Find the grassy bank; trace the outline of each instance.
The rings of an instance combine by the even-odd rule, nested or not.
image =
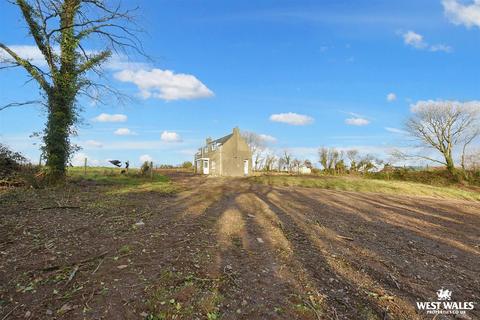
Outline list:
[[[336,176],[295,176],[277,175],[273,176],[267,175],[249,178],[254,182],[277,186],[296,186],[337,190],[381,193],[399,195],[424,196],[441,198],[454,199],[473,200],[480,201],[480,192],[470,189],[462,189],[456,186],[435,186],[419,183],[399,181],[387,181],[358,177]]]
[[[369,178],[383,180],[391,180],[413,182],[437,186],[453,186],[459,184],[459,177],[465,185],[480,186],[480,171],[467,171],[463,172],[459,169],[457,178],[446,170],[421,170],[395,169],[397,170],[367,173],[366,176]]]

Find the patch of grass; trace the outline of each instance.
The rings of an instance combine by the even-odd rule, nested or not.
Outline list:
[[[130,246],[128,245],[123,245],[118,251],[118,252],[120,255],[129,254],[132,250]]]
[[[306,296],[297,294],[290,295],[289,300],[289,305],[286,306],[288,310],[284,310],[276,306],[274,311],[279,314],[286,312],[291,314],[292,312],[296,317],[300,316],[300,318],[323,319],[326,315],[327,310],[325,302],[325,297],[321,295],[317,292],[313,293],[307,293]]]
[[[359,307],[358,313],[362,316],[362,319],[369,320],[380,320],[381,318],[376,314],[374,310],[369,307],[365,305],[366,306],[363,306]]]
[[[109,194],[114,194],[114,195],[131,193],[154,192],[164,194],[174,194],[179,190],[169,181],[165,182],[161,181],[162,182],[147,182],[136,185],[131,186],[127,186],[110,191]]]
[[[336,176],[312,176],[308,177],[302,176],[268,176],[258,176],[250,178],[253,182],[276,186],[296,186],[348,191],[365,192],[381,193],[399,195],[424,196],[440,198],[452,199],[473,200],[480,201],[480,193],[473,191],[461,189],[457,187],[447,187],[433,186],[419,183],[400,181],[387,181],[358,177]]]
[[[146,303],[148,314],[147,319],[191,319],[195,318],[220,319],[219,309],[219,305],[223,299],[222,295],[218,291],[219,279],[204,279],[195,277],[193,274],[186,274],[179,272],[165,271],[161,277],[160,284],[150,291],[149,298]]]
[[[112,187],[108,194],[124,194],[131,193],[154,192],[165,194],[170,194],[175,193],[177,189],[167,176],[156,173],[152,176],[148,175],[141,175],[138,169],[130,169],[127,175],[121,173],[123,169],[119,168],[95,167],[87,167],[86,173],[82,167],[71,167],[68,172],[69,180],[73,182],[91,182],[98,185],[103,185]]]

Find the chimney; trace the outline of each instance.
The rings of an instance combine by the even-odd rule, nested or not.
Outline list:
[[[206,140],[206,145],[208,145],[212,142],[212,138],[210,137],[209,136]]]
[[[233,128],[233,135],[240,135],[240,131],[238,127],[234,127],[236,128]]]

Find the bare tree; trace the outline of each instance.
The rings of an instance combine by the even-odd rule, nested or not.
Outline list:
[[[295,157],[292,161],[292,167],[294,172],[298,174],[300,171],[300,166],[302,165],[302,161],[296,158]]]
[[[306,168],[313,169],[313,165],[311,161],[307,159],[306,159],[303,164]]]
[[[338,162],[343,161],[343,151],[338,151],[337,149],[333,148],[328,149],[324,147],[323,147],[319,149],[319,161],[325,171],[332,173],[334,172],[336,167],[337,167]]]
[[[277,161],[277,157],[273,154],[268,153],[265,157],[264,167],[265,171],[273,171],[273,170],[275,166]]]
[[[330,148],[328,152],[327,161],[327,166],[329,171],[330,171],[335,168],[335,167],[340,155],[339,154],[338,150],[337,150],[334,148]]]
[[[454,148],[460,148],[463,160],[467,149],[468,145],[480,135],[480,125],[479,120],[480,106],[480,102],[470,102],[464,103],[452,101],[420,101],[412,107],[413,114],[406,123],[406,129],[409,134],[423,146],[434,149],[442,155],[443,160],[439,160],[434,158],[423,155],[414,155],[416,157],[425,159],[445,165],[448,171],[455,175]]]
[[[343,156],[339,161],[336,162],[335,167],[335,171],[337,174],[341,174],[345,173],[346,168],[344,158],[343,160]]]
[[[372,170],[372,169],[376,169],[384,163],[384,161],[372,155],[368,154],[359,157],[359,160],[356,167],[357,169],[358,170],[364,173],[366,173]]]
[[[319,162],[322,166],[324,170],[327,170],[328,168],[328,149],[324,147],[323,147],[319,149]]]
[[[253,132],[247,131],[243,131],[241,135],[246,141],[249,146],[252,153],[253,168],[255,172],[256,171],[260,170],[261,165],[264,160],[263,157],[263,153],[266,148],[266,144],[264,139],[259,135]]]
[[[466,170],[479,171],[480,171],[480,149],[475,149],[464,155],[463,160],[463,165]]]
[[[291,167],[292,155],[287,151],[289,150],[284,150],[281,159],[283,164],[286,168],[288,173],[289,172],[291,171]]]
[[[22,57],[12,47],[0,42],[0,49],[4,51],[9,58],[2,62],[3,68],[12,67],[22,67],[40,88],[43,103],[47,110],[47,120],[43,137],[48,179],[51,183],[63,181],[66,173],[66,166],[73,149],[69,139],[75,132],[75,125],[78,120],[78,96],[82,94],[97,99],[99,91],[112,91],[108,85],[91,79],[101,77],[102,73],[100,67],[112,56],[112,52],[131,49],[141,53],[141,45],[132,27],[132,10],[122,10],[120,4],[112,5],[107,0],[13,0],[9,2],[18,7],[37,48],[42,55],[46,67]],[[103,50],[91,51],[85,46],[100,41]],[[21,103],[13,103],[1,108],[23,105]]]
[[[350,163],[350,171],[352,172],[356,172],[357,170],[357,165],[359,153],[359,151],[355,149],[351,149],[346,152],[346,155]]]
[[[480,128],[476,127],[477,128],[470,128],[466,134],[462,142],[463,147],[462,145],[461,162],[461,166],[463,170],[466,170],[467,154],[467,148],[480,134]],[[480,126],[480,120],[478,124]]]

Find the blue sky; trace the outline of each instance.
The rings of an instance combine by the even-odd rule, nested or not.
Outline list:
[[[79,135],[73,140],[84,149],[74,158],[77,162],[86,155],[93,163],[104,164],[106,159],[129,160],[137,165],[141,159],[152,159],[157,163],[175,164],[192,158],[195,151],[208,135],[215,138],[229,133],[234,126],[274,138],[275,142],[269,142],[272,150],[288,149],[299,157],[317,161],[316,150],[319,146],[356,147],[362,151],[384,155],[391,147],[405,145],[405,137],[397,132],[410,112],[410,105],[422,100],[434,99],[468,101],[480,99],[480,1],[433,0],[377,1],[255,1],[177,1],[125,1],[128,6],[138,5],[138,23],[147,32],[140,35],[146,52],[151,56],[152,62],[133,55],[128,62],[120,56],[105,69],[110,85],[130,95],[132,99],[121,104],[109,98],[106,105],[96,104],[85,98],[78,100],[83,109]],[[46,115],[41,107],[28,106],[0,111],[0,140],[38,162],[38,141],[29,137],[33,132],[42,130]],[[15,101],[38,99],[38,90],[21,69],[0,70],[0,106]],[[30,51],[32,43],[15,7],[2,0],[0,7],[3,26],[0,30],[0,42],[21,49],[23,54],[36,56]]]

